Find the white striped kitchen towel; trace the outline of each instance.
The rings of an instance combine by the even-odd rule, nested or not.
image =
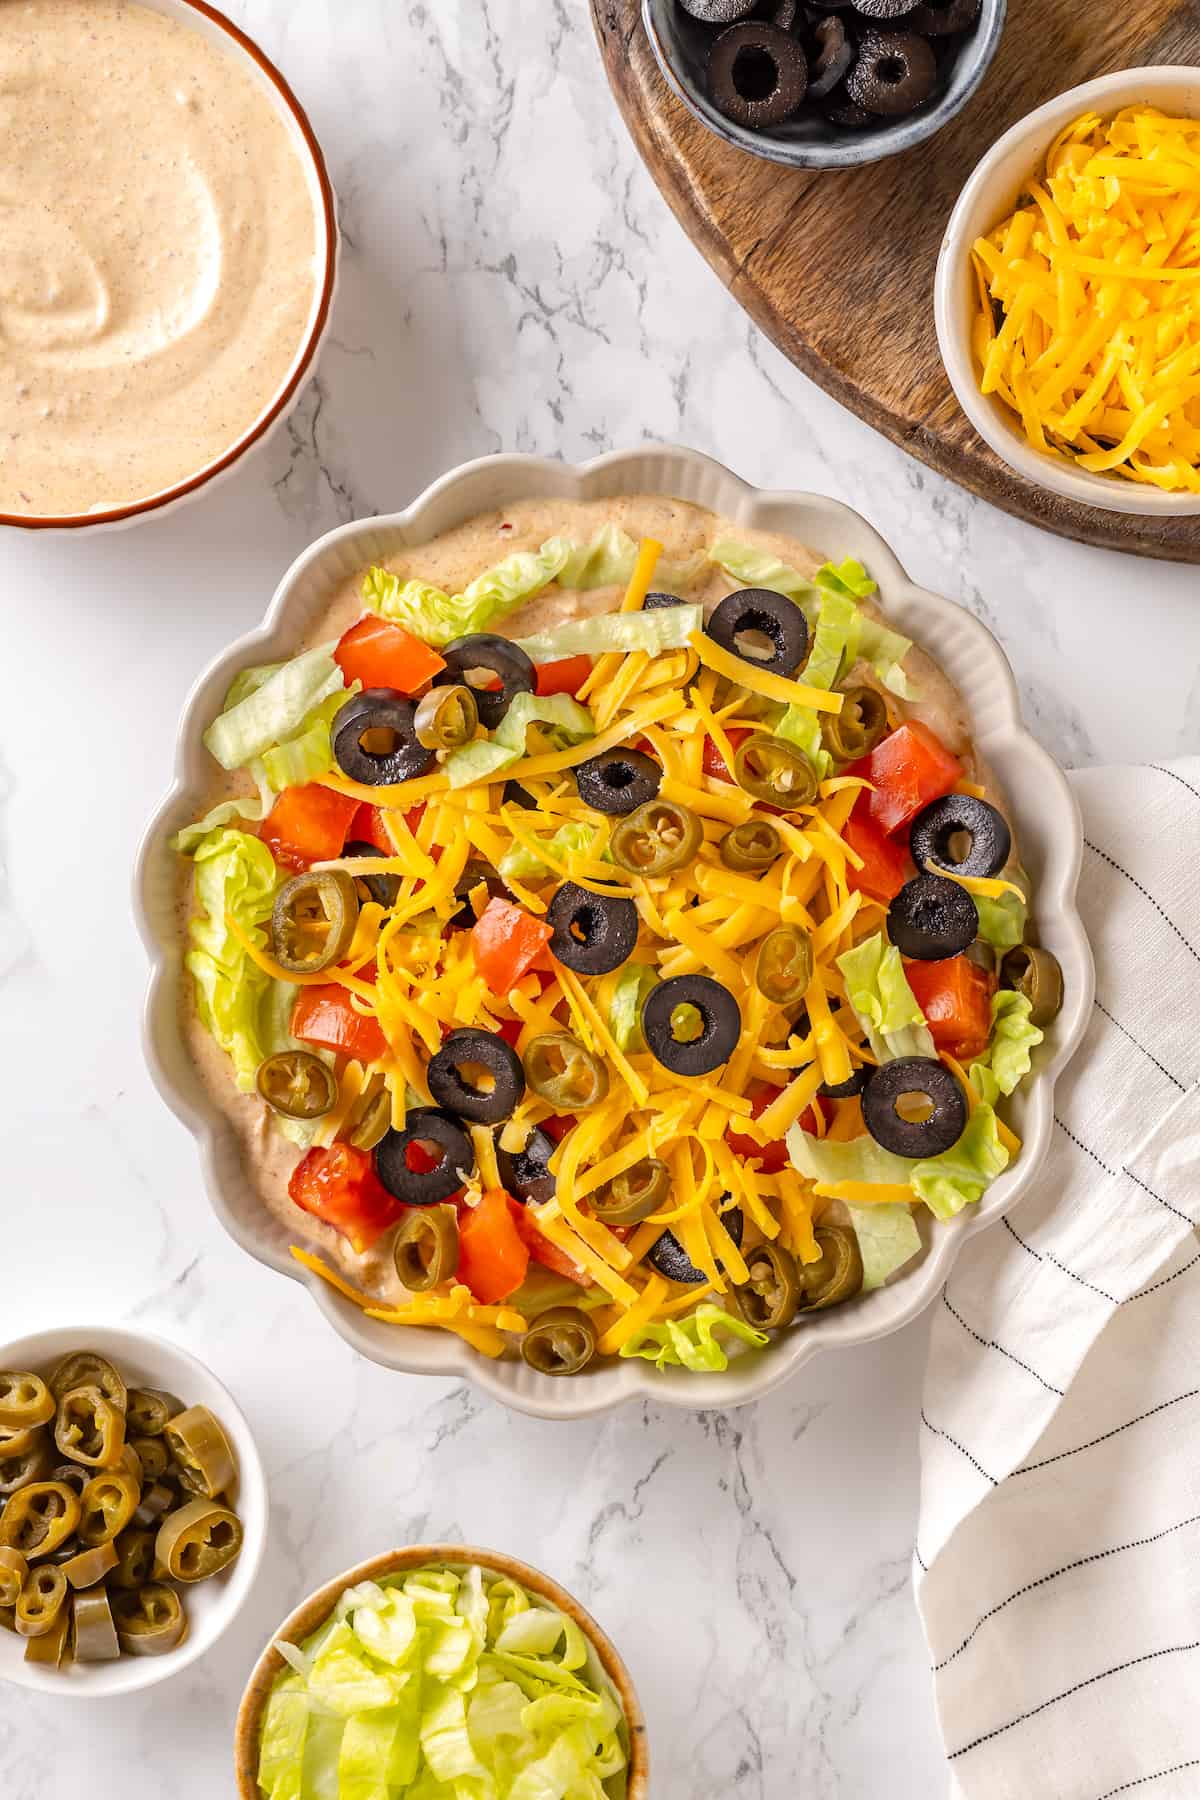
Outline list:
[[[922,1478],[915,1583],[933,1666],[936,1701],[955,1790],[967,1800],[1200,1800],[1200,1250],[1194,1229],[1200,1202],[1200,758],[1169,765],[1073,774],[1086,832],[1080,905],[1097,961],[1096,1001],[1087,1034],[1058,1090],[1055,1141],[1038,1181],[1005,1222],[966,1248],[942,1295],[934,1322],[921,1419]]]

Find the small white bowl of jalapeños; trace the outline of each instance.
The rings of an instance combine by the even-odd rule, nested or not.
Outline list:
[[[40,1383],[58,1405],[32,1432],[33,1444],[0,1443],[0,1538],[20,1539],[20,1527],[4,1532],[5,1507],[34,1483],[52,1484],[75,1460],[64,1448],[62,1394],[76,1391],[87,1397],[77,1419],[84,1431],[115,1432],[124,1446],[140,1442],[145,1461],[123,1463],[86,1461],[74,1481],[99,1479],[96,1490],[79,1492],[84,1509],[125,1508],[120,1482],[132,1466],[139,1509],[107,1544],[109,1518],[53,1551],[39,1553],[27,1543],[27,1575],[60,1567],[68,1577],[60,1618],[68,1624],[61,1653],[51,1634],[22,1635],[10,1608],[0,1618],[0,1681],[66,1699],[96,1699],[141,1691],[172,1677],[206,1654],[239,1612],[253,1587],[265,1544],[269,1514],[266,1476],[248,1422],[226,1387],[191,1353],[151,1333],[119,1327],[86,1325],[45,1330],[0,1346],[0,1408],[8,1374],[36,1377],[19,1385],[14,1402],[36,1417],[49,1407]],[[212,1530],[241,1546],[220,1571],[197,1579],[199,1547]],[[87,1660],[73,1656],[77,1597],[92,1645]],[[216,1504],[200,1498],[200,1487],[209,1479],[223,1484]],[[179,1470],[194,1452],[202,1465],[188,1486]],[[0,1542],[0,1583],[14,1564]],[[173,1548],[160,1534],[173,1516],[184,1530],[172,1529]],[[95,1559],[91,1586],[80,1554]],[[56,1580],[42,1576],[51,1604]],[[28,1646],[40,1642],[48,1647],[30,1659]],[[164,1552],[178,1569],[169,1572],[159,1560]],[[160,1631],[172,1647],[152,1648]],[[198,1548],[184,1547],[189,1533]]]
[[[962,1243],[1009,1210],[1036,1172],[1053,1130],[1053,1083],[1081,1037],[1092,999],[1092,963],[1074,902],[1082,844],[1078,812],[1064,776],[1023,727],[1012,673],[994,637],[963,608],[913,585],[889,545],[853,510],[819,495],[757,491],[712,460],[684,449],[656,447],[603,456],[579,468],[533,457],[499,456],[469,464],[439,480],[402,513],[345,525],[319,541],[284,576],[261,627],[230,647],[196,684],[181,724],[174,785],[146,834],[137,869],[135,899],[152,965],[145,1038],[151,1071],[165,1099],[197,1138],[207,1189],[219,1218],[240,1246],[280,1273],[303,1281],[331,1325],[352,1347],[385,1367],[471,1379],[504,1403],[546,1418],[580,1418],[635,1399],[706,1408],[755,1400],[801,1368],[817,1351],[867,1342],[909,1322],[938,1295]],[[1031,1071],[1003,1107],[1006,1125],[1020,1142],[983,1193],[950,1219],[912,1207],[905,1256],[844,1304],[805,1311],[763,1347],[703,1345],[685,1366],[663,1367],[679,1343],[670,1329],[689,1307],[688,1287],[670,1288],[671,1270],[652,1261],[668,1294],[660,1367],[618,1334],[624,1321],[601,1323],[602,1351],[567,1380],[522,1358],[503,1305],[463,1317],[467,1337],[421,1325],[419,1308],[397,1318],[402,1301],[365,1300],[385,1313],[370,1317],[362,1299],[396,1278],[389,1235],[355,1264],[316,1203],[301,1211],[291,1187],[299,1153],[279,1132],[264,1132],[257,1093],[235,1091],[225,1056],[180,1002],[192,886],[172,841],[232,792],[213,785],[214,762],[204,741],[236,678],[252,666],[286,663],[344,634],[376,631],[374,617],[361,620],[363,571],[390,560],[418,600],[475,576],[507,552],[537,563],[526,551],[568,519],[578,542],[595,526],[611,535],[617,515],[627,521],[626,550],[639,535],[669,543],[655,587],[671,591],[685,550],[699,553],[710,589],[712,528],[802,547],[812,569],[832,557],[873,578],[884,637],[890,627],[937,660],[919,659],[919,673],[955,691],[959,729],[980,781],[992,779],[1012,824],[1040,945],[1062,967],[1063,1005],[1033,1052]],[[624,579],[601,596],[568,594],[570,633],[619,601]],[[359,1292],[359,1303],[322,1277],[320,1261]],[[330,1116],[341,1157],[343,1107],[358,1104],[343,1097]],[[250,712],[262,711],[258,688],[250,685]],[[301,1036],[313,1037],[307,999]],[[288,1029],[301,1025],[298,999]]]

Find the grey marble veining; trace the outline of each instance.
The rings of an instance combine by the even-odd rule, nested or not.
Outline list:
[[[573,459],[649,438],[693,443],[757,483],[830,491],[871,517],[918,580],[964,602],[996,631],[1013,661],[1033,730],[1066,763],[1164,757],[1200,741],[1200,598],[1196,573],[1071,546],[1012,521],[925,471],[815,390],[757,333],[684,238],[638,162],[605,87],[583,0],[239,0],[229,9],[280,61],[310,109],[339,189],[346,243],[339,306],[319,374],[284,433],[203,503],[125,534],[70,540],[0,537],[9,673],[0,724],[0,905],[7,885],[11,919],[0,926],[0,1168],[21,1279],[3,1290],[0,1336],[86,1318],[136,1319],[194,1348],[239,1395],[260,1438],[273,1483],[273,1535],[254,1599],[215,1653],[163,1690],[86,1712],[0,1688],[0,1790],[11,1800],[89,1793],[101,1800],[213,1800],[229,1791],[231,1721],[247,1671],[273,1623],[313,1584],[380,1547],[425,1536],[474,1538],[538,1562],[580,1593],[624,1649],[649,1711],[656,1798],[767,1800],[935,1800],[947,1791],[908,1578],[916,1499],[916,1424],[925,1328],[818,1365],[753,1411],[689,1416],[646,1408],[560,1428],[505,1414],[467,1389],[395,1377],[358,1361],[324,1329],[304,1293],[243,1258],[208,1214],[190,1141],[149,1088],[137,1041],[144,966],[128,906],[128,875],[140,829],[166,779],[181,698],[208,657],[259,616],[284,567],[314,536],[342,520],[404,504],[424,483],[466,457],[514,447]]]

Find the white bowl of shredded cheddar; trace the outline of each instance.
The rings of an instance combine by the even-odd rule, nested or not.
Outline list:
[[[935,307],[940,351],[959,402],[980,435],[1015,471],[1062,497],[1112,511],[1163,517],[1200,512],[1200,335],[1195,302],[1200,275],[1200,232],[1196,225],[1200,175],[1200,70],[1166,66],[1121,71],[1068,90],[1012,127],[984,156],[966,185],[948,224],[936,270]]]
[[[141,926],[152,961],[145,1048],[160,1092],[196,1137],[209,1198],[229,1234],[265,1265],[303,1282],[334,1331],[386,1368],[469,1378],[504,1403],[546,1418],[583,1417],[638,1398],[697,1408],[738,1404],[764,1395],[821,1349],[864,1342],[901,1327],[935,1298],[962,1243],[1008,1210],[1033,1177],[1053,1131],[1053,1086],[1091,1014],[1092,966],[1074,903],[1082,843],[1078,814],[1063,775],[1023,729],[1012,674],[994,638],[965,610],[912,584],[889,547],[857,513],[820,495],[757,491],[707,457],[654,446],[573,466],[527,456],[491,456],[450,473],[399,514],[344,525],[315,544],[284,577],[261,627],[228,648],[195,687],[181,725],[174,785],[144,839],[136,884]],[[753,669],[694,622],[750,578],[782,619],[809,579],[834,581],[816,612],[827,680],[876,678],[903,728],[949,753],[954,790],[1008,820],[1004,867],[1027,883],[1036,937],[1010,879],[984,880],[971,894],[1017,896],[1019,922],[989,943],[1032,943],[1062,970],[1062,1003],[993,1107],[969,1074],[971,1152],[961,1193],[910,1207],[898,1157],[855,1178],[832,1125],[825,1177],[800,1117],[820,1086],[843,1083],[845,970],[832,959],[865,918],[880,956],[884,905],[851,891],[836,834],[864,780],[820,760],[819,801],[774,813],[788,852],[757,886],[714,848],[752,808],[753,773],[731,735],[742,686],[784,711],[811,688]],[[418,653],[470,643],[521,651],[538,667],[538,691],[428,772],[359,793],[342,732],[304,732],[264,751],[285,710],[379,704],[378,676],[348,698],[331,654],[390,640],[395,624],[362,612],[365,590],[430,617]],[[276,907],[290,815],[316,793],[321,818],[345,804],[332,850],[309,849],[307,868],[338,869],[381,806],[394,853],[357,865],[374,875],[413,865],[369,921],[365,903],[334,995],[319,970],[289,989],[259,902]],[[597,874],[583,851],[542,839],[571,880],[513,854],[541,817],[505,790],[522,785],[550,822],[592,807],[588,833],[607,828],[569,770],[598,764],[612,733],[659,749],[665,774],[658,796],[701,822],[692,861],[644,881],[616,856]],[[716,1300],[735,1305],[742,1225],[817,1268],[827,1203],[860,1202],[858,1284],[768,1339]],[[617,959],[574,973],[568,942],[543,921],[574,882],[632,882],[633,941]],[[503,1071],[524,1057],[529,1086],[456,1136],[433,1071],[463,1021]],[[653,1030],[636,950],[661,967],[656,996],[679,974],[709,990],[687,1006],[736,1005],[739,1023],[701,1067]],[[802,1040],[763,985],[755,945],[786,907],[814,907]],[[276,1127],[264,1111],[263,1068],[300,1050],[291,1038],[337,1050],[334,1097]],[[531,1046],[567,1029],[604,1056],[611,1086],[568,1101],[535,1084]],[[568,1371],[529,1360],[548,1279],[593,1326],[592,1359]],[[676,1184],[663,1231],[662,1194],[607,1228],[593,1197],[649,1152]],[[423,1282],[397,1256],[415,1216],[461,1205],[450,1272]],[[577,719],[583,695],[595,710],[564,749],[501,739],[518,712]],[[484,1261],[509,1233],[509,1207],[536,1271]],[[570,699],[541,679],[562,676],[585,638],[597,659]],[[267,812],[243,765],[259,752],[268,784],[282,748],[288,765]],[[747,1175],[759,1152],[738,1143],[747,1127],[794,1159]],[[604,984],[631,972],[642,1039]],[[473,843],[516,904],[466,876]],[[757,1115],[748,1092],[759,1061],[775,1098]],[[731,704],[708,674],[738,662]],[[894,1001],[906,984],[889,979],[888,1018],[907,1044]],[[431,1137],[445,1157],[398,1161]],[[728,726],[729,763],[706,760]],[[852,635],[834,647],[827,633],[837,616]],[[528,1148],[554,1125],[559,1149]],[[830,714],[843,703],[827,686],[816,695]],[[495,971],[516,944],[522,968]],[[378,1132],[359,1129],[386,1099]]]

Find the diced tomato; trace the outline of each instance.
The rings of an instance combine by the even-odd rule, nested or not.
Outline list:
[[[542,1121],[540,1129],[556,1144],[562,1141],[577,1122],[576,1116],[568,1114],[552,1114]]]
[[[903,846],[890,838],[870,816],[869,803],[871,796],[864,790],[859,796],[842,834],[847,845],[863,859],[863,868],[857,871],[848,861],[846,868],[848,886],[888,905],[907,880],[907,858]]]
[[[370,1248],[404,1211],[402,1204],[384,1188],[376,1174],[371,1154],[340,1141],[327,1148],[311,1148],[296,1166],[289,1181],[288,1193],[295,1204],[340,1232],[359,1254]]]
[[[343,671],[347,685],[358,679],[366,689],[389,688],[407,695],[415,694],[446,666],[445,659],[434,650],[396,624],[367,613],[341,637],[334,651],[334,658]]]
[[[989,1041],[991,1021],[992,978],[964,954],[942,960],[905,962],[905,970],[910,986],[927,1022],[936,1047],[965,1062],[983,1053]]]
[[[514,1048],[524,1026],[520,1020],[502,1020],[497,1023],[497,1033],[508,1044]]]
[[[390,838],[380,809],[367,802],[358,807],[353,816],[346,834],[346,841],[369,844],[383,855],[390,856],[394,854],[394,846]]]
[[[744,1159],[755,1159],[762,1173],[773,1174],[789,1166],[790,1159],[785,1141],[781,1139],[763,1145],[748,1135],[737,1131],[731,1126],[725,1133],[726,1143],[735,1154]],[[750,1092],[751,1116],[757,1119],[777,1096],[781,1089],[759,1082]]]
[[[513,1219],[510,1197],[503,1188],[485,1190],[478,1205],[460,1210],[458,1279],[468,1287],[477,1300],[485,1304],[496,1304],[515,1292],[526,1277],[530,1255]]]
[[[387,1053],[388,1045],[381,1027],[374,1018],[359,1013],[353,1008],[348,991],[336,983],[302,986],[293,1009],[291,1031],[293,1036],[307,1043],[335,1051],[362,1062],[372,1061]]]
[[[579,1267],[568,1254],[544,1236],[526,1206],[510,1197],[510,1207],[515,1227],[532,1260],[583,1287],[590,1285],[590,1278],[586,1271]]]
[[[869,795],[870,816],[885,832],[894,833],[906,826],[924,806],[950,792],[961,775],[961,766],[928,727],[913,719],[882,739],[869,756],[850,766],[844,773],[864,776],[876,790]]]
[[[704,774],[709,777],[733,783],[734,777],[715,741],[710,737],[705,738],[702,765]],[[745,738],[751,735],[750,729],[735,727],[725,733],[732,749],[736,751]]]
[[[311,863],[335,858],[341,853],[350,823],[358,811],[358,802],[315,782],[286,789],[278,796],[260,829],[260,836],[277,862],[296,869],[306,869]]]
[[[522,908],[499,897],[491,899],[472,929],[472,947],[476,967],[494,993],[506,994],[527,971],[553,935],[552,928],[536,919]]]
[[[590,674],[593,666],[591,656],[579,655],[538,665],[536,669],[536,694],[546,696],[563,693],[574,695]]]

